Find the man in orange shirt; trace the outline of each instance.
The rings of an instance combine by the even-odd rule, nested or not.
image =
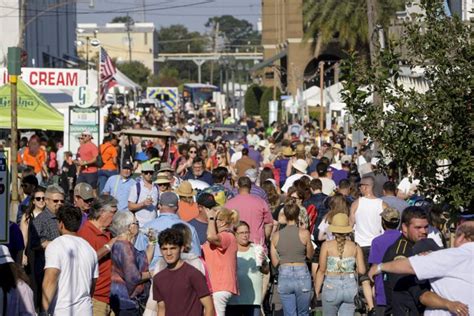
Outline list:
[[[78,150],[77,160],[75,162],[80,169],[79,175],[77,179],[77,184],[83,182],[87,183],[93,187],[94,189],[97,188],[98,173],[98,169],[95,164],[97,159],[98,153],[98,148],[92,141],[92,136],[89,130],[84,130],[81,135],[81,144]]]
[[[37,178],[39,183],[43,182],[42,181],[43,175],[47,177],[46,157],[47,159],[46,153],[40,146],[40,139],[38,135],[32,135],[29,141],[28,145],[22,153],[19,152],[17,158],[18,164],[24,166],[24,167],[28,166],[32,167]]]
[[[113,133],[109,135],[104,137],[104,141],[102,145],[100,145],[99,151],[102,157],[103,165],[98,172],[98,190],[99,194],[102,192],[109,177],[118,174],[117,167],[117,157],[118,155],[116,147],[117,143],[117,139]]]

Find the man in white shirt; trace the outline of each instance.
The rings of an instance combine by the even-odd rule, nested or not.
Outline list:
[[[427,307],[424,314],[426,316],[444,316],[457,315],[466,316],[471,315],[474,311],[474,275],[472,272],[474,265],[474,222],[466,222],[457,227],[456,236],[454,242],[454,248],[439,250],[426,255],[420,255],[396,260],[377,265],[373,265],[368,273],[370,278],[382,272],[402,274],[411,274],[416,275],[419,280],[424,280],[428,279],[432,288],[432,292],[424,292],[419,301]]]
[[[292,163],[292,168],[296,169],[296,173],[287,178],[282,188],[280,189],[285,193],[287,193],[289,188],[292,186],[295,181],[305,176],[311,179],[311,177],[310,176],[306,174],[308,166],[306,160],[302,159],[297,159],[296,161]]]
[[[131,186],[128,198],[128,209],[133,213],[134,213],[139,223],[140,228],[157,217],[156,207],[158,203],[159,195],[159,191],[158,186],[153,184],[152,181],[154,173],[154,166],[148,163],[143,163],[141,169],[142,176],[138,182],[135,185]]]
[[[58,211],[56,215],[61,236],[55,239],[48,244],[45,254],[45,273],[42,288],[43,292],[42,301],[42,306],[48,315],[53,315],[57,316],[68,315],[92,316],[92,310],[93,306],[91,297],[94,291],[96,281],[98,277],[98,261],[96,252],[87,241],[82,238],[77,236],[77,232],[81,224],[82,214],[80,210],[72,206],[63,206]]]
[[[246,138],[247,142],[249,146],[254,146],[254,148],[257,148],[258,144],[260,140],[259,136],[254,133],[256,132],[254,128],[251,128],[249,131],[249,133]]]
[[[316,169],[318,176],[322,183],[322,192],[327,195],[330,196],[334,194],[334,190],[336,189],[336,183],[330,177],[328,173],[328,166],[327,164],[323,162],[319,162],[316,167]]]

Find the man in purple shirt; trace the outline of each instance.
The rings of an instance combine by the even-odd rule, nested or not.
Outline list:
[[[382,263],[384,255],[388,248],[395,243],[401,234],[398,229],[400,222],[400,213],[395,209],[389,207],[384,209],[381,214],[382,222],[382,226],[385,231],[384,234],[373,239],[368,260],[369,264],[377,264]],[[386,300],[382,275],[377,275],[375,279],[375,293],[376,315],[384,315],[386,306]]]
[[[258,171],[255,169],[249,169],[245,171],[245,176],[249,178],[252,184],[250,191],[250,194],[255,195],[261,198],[267,202],[268,205],[268,197],[266,192],[260,187],[256,184],[256,182],[258,178]],[[234,196],[238,195],[239,191],[236,187],[232,192]]]

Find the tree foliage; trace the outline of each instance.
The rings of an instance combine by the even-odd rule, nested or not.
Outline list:
[[[424,0],[422,4],[426,11],[425,15],[415,17],[411,23],[406,24],[404,37],[379,54],[376,67],[369,67],[354,56],[344,65],[347,76],[343,97],[356,122],[356,126],[380,144],[384,156],[397,161],[400,166],[409,168],[419,175],[421,188],[424,195],[450,205],[453,216],[462,208],[473,210],[474,182],[474,158],[472,94],[474,67],[474,51],[471,28],[457,17],[446,17],[442,9],[441,2]],[[403,63],[412,69],[416,66],[424,67],[424,76],[428,83],[428,89],[425,94],[406,87],[400,81],[400,67]],[[378,91],[384,103],[384,112],[366,100],[373,91]],[[407,52],[403,59],[397,52],[401,46]],[[362,86],[369,86],[368,91],[361,90]]]
[[[312,44],[312,48],[317,50],[317,56],[323,48],[331,41],[336,38],[339,44],[344,48],[351,50],[358,49],[364,51],[368,51],[368,21],[366,0],[345,1],[335,0],[305,0],[303,5],[304,25],[306,26],[304,38],[306,41],[313,40]],[[405,0],[379,0],[377,8],[379,19],[375,22],[387,28],[390,20],[396,10],[403,8]]]
[[[138,84],[144,89],[147,85],[148,79],[150,75],[151,71],[142,63],[138,61],[133,61],[131,62],[117,63],[117,68],[133,81]]]
[[[269,115],[269,102],[273,100],[273,87],[266,87],[268,88],[264,88],[264,90],[260,100],[260,115],[264,123],[266,124],[268,123]],[[276,98],[278,101],[278,115],[280,115],[281,105],[281,100],[280,102],[281,95],[281,91],[277,88]]]
[[[246,92],[244,98],[244,105],[246,114],[250,116],[259,115],[260,113],[260,100],[262,96],[263,92],[261,87],[258,85],[254,84],[249,87]]]
[[[238,19],[231,15],[224,15],[222,16],[217,16],[209,18],[205,25],[207,27],[214,27],[215,23],[219,23],[219,32],[223,34],[226,40],[228,45],[233,49],[243,45],[248,45],[249,41],[253,45],[260,45],[260,35],[257,31],[253,29],[253,25],[245,19]]]
[[[130,25],[134,24],[134,20],[133,19],[131,16],[117,16],[112,19],[111,23],[125,23],[125,24],[129,23]]]

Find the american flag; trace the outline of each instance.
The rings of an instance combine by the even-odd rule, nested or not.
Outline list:
[[[109,88],[109,82],[113,80],[113,76],[116,74],[117,70],[113,64],[112,60],[105,50],[101,46],[100,59],[100,88],[101,104],[105,100],[105,96]]]
[[[113,64],[112,60],[105,50],[101,46],[100,63],[100,80],[103,81],[107,81],[111,79],[117,71],[114,65]]]

